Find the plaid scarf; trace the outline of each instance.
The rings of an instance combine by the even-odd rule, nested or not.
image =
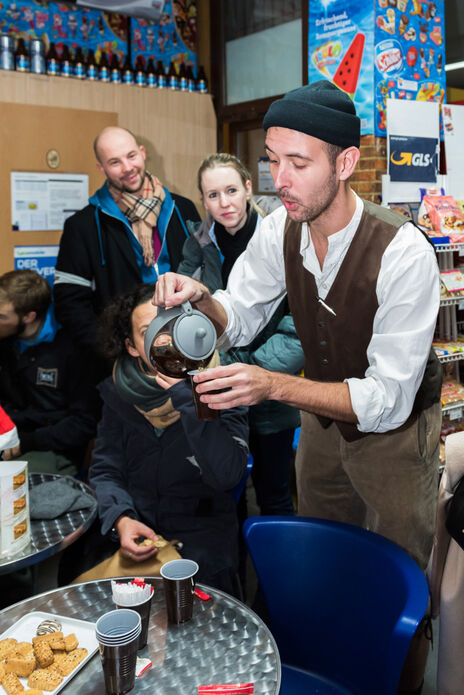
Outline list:
[[[132,225],[133,232],[142,247],[145,265],[153,266],[156,261],[154,243],[154,233],[158,234],[156,228],[158,219],[165,197],[165,193],[162,184],[157,178],[146,172],[141,195],[138,196],[126,191],[120,191],[109,183],[109,190],[117,205]],[[158,253],[162,244],[158,243]]]

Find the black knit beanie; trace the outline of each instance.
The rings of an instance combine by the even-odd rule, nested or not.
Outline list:
[[[273,102],[269,108],[263,120],[263,127],[265,131],[274,126],[282,127],[301,132],[317,138],[326,142],[346,148],[352,146],[360,147],[360,121],[353,102],[349,95],[327,80],[320,80],[290,91],[284,97]]]

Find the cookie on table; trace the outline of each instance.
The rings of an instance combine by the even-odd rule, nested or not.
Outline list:
[[[8,695],[14,695],[25,690],[19,679],[14,673],[6,673],[2,680],[2,685]]]
[[[72,651],[78,647],[78,640],[75,634],[73,633],[72,633],[64,637],[65,648],[66,652],[68,652]]]
[[[49,644],[42,641],[34,644],[34,655],[37,662],[38,669],[43,669],[52,664],[54,660],[54,655],[52,650]]]
[[[12,638],[7,638],[0,641],[0,660],[4,660],[8,655],[15,647],[18,643],[16,639]]]
[[[61,675],[66,676],[70,675],[72,671],[76,668],[79,663],[85,659],[88,653],[87,649],[83,648],[78,648],[69,653],[58,665],[58,671]]]
[[[19,651],[13,651],[6,659],[4,663],[4,668],[7,673],[13,673],[19,677],[29,677],[36,667],[36,660],[33,653],[29,651],[24,657]]]
[[[37,636],[32,638],[33,645],[40,643],[45,643],[50,644],[63,639],[64,636],[62,631],[58,631],[56,632],[48,633]]]
[[[58,673],[42,669],[36,669],[29,677],[27,682],[28,688],[34,688],[45,691],[54,691],[62,681],[62,677]]]

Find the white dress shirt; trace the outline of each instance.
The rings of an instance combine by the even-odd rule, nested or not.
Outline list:
[[[363,432],[385,432],[401,426],[410,415],[417,390],[422,380],[434,332],[440,301],[440,285],[438,264],[432,247],[413,224],[406,222],[399,230],[384,252],[377,281],[376,292],[379,307],[374,317],[372,337],[367,349],[368,367],[363,378],[347,378],[353,410],[358,418],[358,429]],[[230,274],[227,289],[217,291],[213,296],[223,305],[228,317],[228,325],[218,344],[222,348],[248,344],[267,323],[286,292],[283,241],[286,210],[283,206],[264,219],[259,229],[252,237],[245,252],[237,259]],[[356,211],[346,227],[328,237],[328,250],[321,270],[311,238],[309,225],[303,222],[300,249],[303,266],[313,274],[320,298],[325,299],[342,263],[360,221],[363,210],[363,201],[356,195]],[[356,311],[346,296],[346,311]]]

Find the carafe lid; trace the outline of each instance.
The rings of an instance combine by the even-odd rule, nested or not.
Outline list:
[[[203,360],[209,357],[213,354],[216,343],[216,332],[214,326],[208,317],[196,310],[191,309],[191,311],[180,316],[175,323],[173,330],[173,340],[178,350],[189,359],[199,361]]]

